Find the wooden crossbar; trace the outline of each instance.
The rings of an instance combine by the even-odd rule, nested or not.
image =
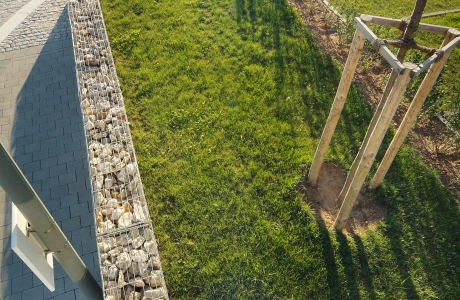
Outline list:
[[[403,65],[389,49],[386,45],[382,44],[379,48],[379,52],[392,67],[394,69],[400,74],[404,71],[405,67]],[[363,21],[363,20],[357,17],[356,17],[354,21],[357,28],[359,30],[364,34],[367,40],[373,44],[378,38]]]
[[[400,28],[401,24],[401,20],[399,19],[395,19],[382,17],[363,14],[359,17],[362,19],[368,20],[370,24],[376,24],[380,25],[393,27],[398,28]],[[450,27],[435,25],[423,23],[420,23],[418,29],[420,31],[421,31],[438,34],[445,35],[449,29],[452,29]]]
[[[418,67],[412,71],[411,77],[413,77],[417,76],[431,66],[431,64],[435,62],[438,58],[439,54],[437,53],[435,54],[434,54],[422,63],[418,65]],[[454,47],[456,47],[459,43],[460,45],[460,36],[457,36],[457,37],[441,49],[441,51],[445,52],[452,51]]]

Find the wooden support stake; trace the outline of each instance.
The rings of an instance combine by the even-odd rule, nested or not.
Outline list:
[[[361,188],[370,170],[388,127],[395,113],[399,103],[407,87],[412,69],[416,67],[416,66],[410,63],[403,64],[406,68],[401,75],[399,75],[392,90],[373,131],[359,164],[355,175],[349,188],[334,225],[335,230],[342,230],[345,226],[354,203]]]
[[[427,96],[433,87],[446,62],[452,51],[451,47],[440,59],[431,66],[419,88],[400,126],[387,151],[376,173],[371,181],[370,186],[371,190],[377,188],[382,182],[397,153],[402,145],[408,133],[415,122],[418,115]],[[455,38],[455,30],[449,30],[445,38],[441,47],[443,47]]]
[[[308,177],[309,181],[312,186],[316,185],[320,169],[324,160],[325,155],[329,146],[330,142],[343,108],[356,68],[358,62],[364,45],[365,39],[364,35],[358,28],[355,33],[345,67],[343,71],[340,83],[332,106],[318,146],[310,169]]]
[[[368,142],[377,122],[380,117],[381,113],[391,91],[398,76],[398,71],[393,70],[388,81],[382,96],[375,113],[367,130],[366,135],[361,145],[357,155],[354,160],[347,177],[343,187],[336,201],[338,205],[342,205],[344,199],[354,177],[358,166]]]

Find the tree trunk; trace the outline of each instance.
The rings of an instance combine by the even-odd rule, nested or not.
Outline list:
[[[427,2],[427,0],[417,0],[408,25],[405,30],[402,39],[405,42],[409,42],[413,40],[416,32],[417,30]],[[397,55],[398,61],[399,59],[402,63],[404,60],[405,56],[408,50],[404,48],[400,48]]]

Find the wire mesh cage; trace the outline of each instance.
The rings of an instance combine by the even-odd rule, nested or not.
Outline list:
[[[101,275],[104,285],[104,292],[107,299],[167,299],[164,279],[159,258],[158,251],[153,231],[150,225],[142,225],[140,226],[132,227],[127,230],[114,233],[106,234],[98,238],[98,248],[100,255]]]
[[[168,299],[167,293],[146,201],[143,190],[127,116],[101,9],[98,0],[69,0],[69,17],[71,26],[79,94],[88,151],[89,167],[98,240],[98,246],[105,299]]]
[[[83,114],[94,202],[97,229],[98,233],[110,232],[145,222],[149,220],[148,211],[143,191],[128,122],[109,44],[102,15],[98,1],[69,1],[69,14],[72,30],[78,82],[79,93],[81,100],[81,107]]]

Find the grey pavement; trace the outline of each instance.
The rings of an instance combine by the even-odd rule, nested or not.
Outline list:
[[[79,101],[70,29],[65,1],[53,1],[49,0],[44,3],[14,31],[0,46],[0,104],[0,139],[9,149],[15,160],[96,279],[100,281],[99,265],[97,252],[95,230],[84,130]],[[0,187],[0,299],[85,299],[55,260],[55,270],[56,290],[51,293],[11,249],[11,202]],[[28,3],[24,1],[0,1],[0,12],[4,7],[9,15],[13,14],[18,2]],[[37,17],[37,13],[46,14],[47,27],[40,27],[43,18]],[[0,23],[5,21],[7,15],[2,13],[0,17]],[[29,34],[28,39],[23,36]]]
[[[27,48],[33,46],[37,46],[52,42],[63,40],[69,37],[65,35],[70,34],[68,20],[67,11],[62,11],[68,0],[47,0],[41,5],[24,20],[5,40],[0,42],[0,53]],[[17,7],[16,2],[7,0],[5,4],[0,0],[0,11],[6,10],[10,7]],[[30,1],[17,1],[26,4]],[[12,13],[7,16],[11,17],[15,14]],[[2,7],[4,4],[5,8]]]
[[[30,0],[0,0],[0,25],[1,25],[7,21],[10,17],[24,5]]]

